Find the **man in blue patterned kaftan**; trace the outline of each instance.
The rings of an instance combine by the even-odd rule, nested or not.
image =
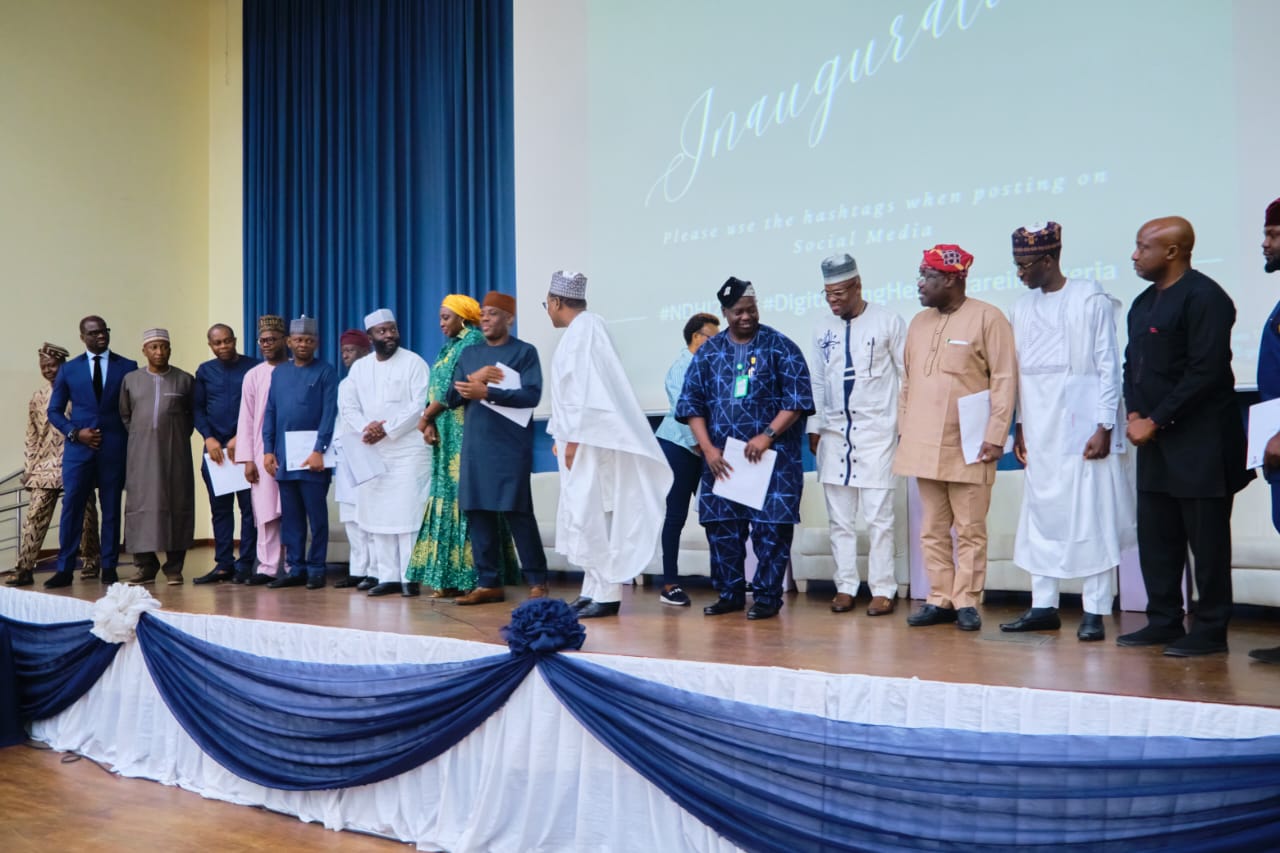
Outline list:
[[[698,514],[708,536],[713,583],[719,594],[717,602],[703,609],[706,615],[719,615],[745,608],[745,543],[749,533],[758,565],[753,585],[754,601],[748,619],[764,619],[776,616],[781,606],[782,582],[789,559],[794,526],[798,521],[803,479],[801,443],[805,440],[804,418],[814,412],[809,370],[800,348],[781,333],[761,324],[752,283],[730,277],[717,294],[728,324],[726,332],[706,342],[693,357],[675,413],[676,419],[689,425],[705,458]],[[757,510],[712,494],[715,481],[733,477],[733,469],[723,455],[728,438],[744,441],[747,464],[758,464],[769,448],[778,453],[762,509]]]

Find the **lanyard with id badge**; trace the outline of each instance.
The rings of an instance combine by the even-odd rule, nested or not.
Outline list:
[[[749,357],[749,367],[740,362],[736,365],[738,373],[734,378],[733,395],[734,399],[740,399],[744,398],[748,395],[750,387],[750,380],[754,376],[757,358],[753,355]],[[746,369],[744,373],[744,366]]]

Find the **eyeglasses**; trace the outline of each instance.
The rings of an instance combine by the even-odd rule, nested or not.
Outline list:
[[[850,291],[849,288],[840,288],[842,289],[830,290],[824,290],[823,292],[825,300],[829,302],[836,302],[844,300]]]
[[[283,337],[278,335],[265,335],[263,336],[259,336],[257,340],[259,344],[268,344],[278,342],[283,340]]]
[[[1020,273],[1025,273],[1037,264],[1049,257],[1049,255],[1040,255],[1029,261],[1019,262],[1015,261],[1015,268]]]

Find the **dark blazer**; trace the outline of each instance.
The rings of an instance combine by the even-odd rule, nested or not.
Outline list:
[[[123,377],[138,368],[137,362],[111,352],[107,360],[107,372],[101,402],[95,397],[87,353],[68,360],[60,369],[54,381],[47,412],[50,423],[64,436],[70,428],[82,429],[99,428],[102,432],[102,450],[119,450],[122,461],[128,433],[119,412],[119,396]],[[72,461],[92,457],[93,451],[86,445],[68,442],[64,449],[64,460]],[[72,405],[70,418],[66,413],[68,401]]]

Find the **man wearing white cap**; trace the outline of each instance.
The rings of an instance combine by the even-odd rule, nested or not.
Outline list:
[[[415,429],[428,396],[430,370],[423,358],[401,347],[397,322],[391,310],[380,309],[367,315],[364,322],[375,355],[352,363],[348,378],[352,390],[346,417],[361,425],[358,441],[380,455],[386,471],[359,486],[355,523],[372,538],[370,574],[380,581],[367,592],[374,597],[397,593],[407,597],[419,595],[419,584],[406,581],[405,574],[425,510],[430,487],[431,451]],[[348,444],[357,441],[353,435],[343,438],[344,452]]]
[[[554,355],[550,373],[553,410],[546,429],[555,441],[561,480],[555,549],[585,572],[581,596],[573,603],[580,619],[616,615],[620,606],[620,583],[640,574],[655,554],[665,515],[665,499],[672,482],[671,471],[629,382],[602,317],[587,311],[585,275],[561,270],[553,273],[545,307],[554,326],[566,329]]]
[[[829,519],[837,592],[830,609],[838,613],[852,610],[859,587],[855,518],[860,508],[870,537],[867,578],[872,598],[867,611],[872,617],[894,612],[896,601],[893,498],[897,479],[891,470],[898,436],[897,412],[906,328],[901,316],[864,300],[855,258],[843,253],[826,259],[821,263],[825,297],[832,314],[817,322],[811,343],[810,362],[816,415],[808,421],[809,445],[817,460],[817,475],[823,486]]]
[[[133,556],[137,572],[127,583],[152,583],[162,568],[170,586],[181,584],[185,554],[192,544],[194,529],[194,475],[190,439],[194,429],[193,408],[194,377],[168,363],[171,352],[168,330],[157,328],[144,332],[142,351],[147,363],[146,369],[134,371],[124,377],[119,398],[120,415],[128,431],[124,546]],[[166,558],[163,568],[156,554],[164,550]]]

